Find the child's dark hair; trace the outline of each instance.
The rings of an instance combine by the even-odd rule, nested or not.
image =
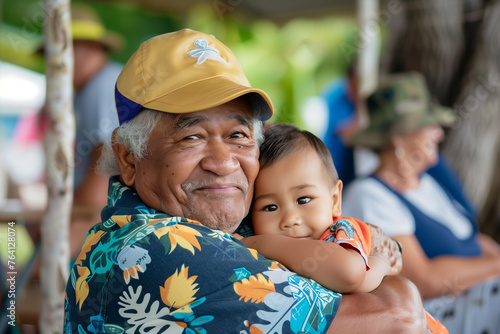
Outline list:
[[[336,182],[339,178],[330,153],[326,145],[316,136],[308,131],[302,130],[292,124],[280,123],[269,124],[264,133],[264,141],[260,148],[260,155],[259,160],[261,169],[268,167],[292,153],[299,151],[307,147],[312,147],[321,159],[332,182]]]

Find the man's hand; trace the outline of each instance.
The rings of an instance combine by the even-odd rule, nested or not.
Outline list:
[[[369,226],[371,234],[371,247],[370,256],[375,256],[383,258],[388,262],[391,268],[390,273],[392,275],[399,274],[402,268],[402,258],[400,248],[398,243],[394,240],[387,236],[383,230],[376,226],[371,224],[366,224]]]

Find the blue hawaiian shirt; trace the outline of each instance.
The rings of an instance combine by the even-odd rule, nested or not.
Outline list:
[[[71,271],[66,290],[64,333],[187,333],[323,333],[327,331],[340,305],[341,295],[324,288],[312,280],[299,276],[285,268],[277,262],[267,259],[226,233],[208,228],[195,221],[180,217],[172,217],[146,206],[134,191],[121,183],[116,175],[110,179],[108,204],[101,213],[102,222],[96,225],[88,232],[81,251]]]

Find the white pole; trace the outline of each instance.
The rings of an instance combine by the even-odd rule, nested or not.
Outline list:
[[[379,69],[380,36],[379,21],[379,0],[357,0],[357,13],[359,25],[358,48],[357,70],[358,80],[358,90],[359,98],[363,99],[375,89],[378,83]]]
[[[69,253],[68,232],[73,196],[73,171],[74,151],[73,147],[75,134],[74,126],[72,81],[73,73],[73,55],[70,25],[70,0],[44,0],[44,23],[46,70],[47,91],[45,108],[48,119],[48,127],[44,143],[46,158],[46,179],[48,190],[48,207],[41,225],[41,263],[40,280],[42,296],[42,303],[39,324],[41,333],[62,333],[64,318],[64,292],[69,270]]]

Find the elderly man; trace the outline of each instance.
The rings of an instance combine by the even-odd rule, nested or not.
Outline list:
[[[155,37],[143,43],[127,63],[117,81],[115,96],[120,126],[113,133],[112,144],[103,155],[103,166],[114,176],[110,178],[107,206],[102,211],[102,222],[90,230],[67,283],[65,333],[331,333],[426,333],[426,321],[418,292],[409,282],[397,277],[388,277],[374,293],[343,296],[322,287],[315,282],[289,271],[277,262],[265,258],[231,236],[248,212],[253,190],[253,184],[259,168],[258,159],[262,122],[272,115],[272,104],[266,93],[250,86],[237,60],[228,48],[212,36],[187,29]],[[334,243],[325,243],[313,260],[320,262],[322,257]]]

